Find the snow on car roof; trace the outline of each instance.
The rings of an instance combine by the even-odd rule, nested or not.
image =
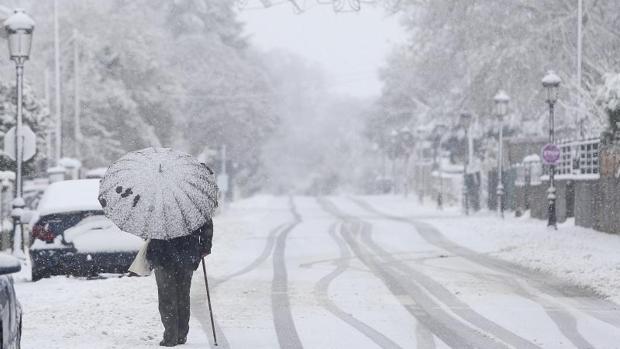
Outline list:
[[[103,210],[98,200],[100,179],[86,179],[84,180],[71,180],[56,182],[50,185],[45,191],[38,207],[39,215],[44,215],[80,211],[95,211]]]
[[[106,167],[102,167],[93,169],[87,171],[85,175],[87,179],[88,178],[103,178],[108,168]]]
[[[19,266],[20,264],[19,260],[13,256],[4,253],[0,253],[0,267],[3,268],[15,268]]]

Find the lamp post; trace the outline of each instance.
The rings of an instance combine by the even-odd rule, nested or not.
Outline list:
[[[498,119],[498,132],[499,136],[498,149],[498,156],[497,187],[496,191],[497,199],[497,210],[499,217],[504,218],[503,209],[503,198],[504,194],[503,177],[503,121],[504,117],[507,113],[508,105],[510,101],[510,97],[502,90],[499,90],[497,94],[494,96],[495,108],[495,112]]]
[[[555,115],[554,106],[558,99],[559,87],[561,83],[561,78],[552,71],[549,71],[542,80],[542,84],[546,91],[546,101],[549,107],[549,144],[555,144],[554,125],[555,121],[554,119]],[[547,198],[549,202],[548,211],[548,226],[553,227],[557,229],[556,204],[556,191],[554,179],[555,169],[555,164],[549,164],[549,185]]]
[[[398,151],[399,145],[398,147],[399,135],[397,129],[392,129],[390,133],[390,148],[388,156],[391,161],[391,172],[392,194],[397,194],[396,175],[396,160],[398,156]]]
[[[441,162],[441,155],[442,141],[443,137],[447,130],[447,126],[443,124],[438,124],[435,126],[436,140],[437,148],[436,152],[437,166],[439,177],[439,191],[437,197],[437,203],[439,210],[443,209],[443,176]]]
[[[424,141],[424,130],[419,127],[416,131],[416,149],[417,175],[422,178],[416,178],[416,182],[421,179],[421,184],[422,185],[418,184],[418,196],[420,204],[423,204],[425,193],[426,186],[425,175],[425,169],[423,161],[424,159],[424,149],[423,145]]]
[[[537,156],[531,157],[533,156],[527,156],[523,161],[525,168],[525,210],[530,210],[530,203],[529,199],[530,193],[530,189],[533,182],[534,174],[533,167],[540,161]]]
[[[399,132],[400,144],[404,152],[403,157],[404,155],[403,187],[404,193],[404,197],[408,197],[409,191],[409,163],[411,155],[411,151],[413,150],[415,142],[414,136],[409,127],[405,126]]]
[[[460,123],[463,128],[465,132],[465,140],[467,143],[467,154],[464,158],[463,186],[462,188],[463,210],[466,215],[470,214],[469,213],[469,204],[468,195],[467,178],[468,168],[471,162],[469,147],[470,128],[472,119],[472,115],[467,112],[463,112],[460,116]]]
[[[14,223],[13,234],[14,232],[14,252],[21,251],[22,239],[22,235],[20,211],[25,207],[23,196],[22,174],[23,152],[23,139],[22,124],[23,102],[23,70],[25,61],[29,58],[32,40],[32,34],[36,23],[21,9],[16,9],[13,14],[3,23],[8,36],[8,42],[10,57],[16,64],[16,81],[17,103],[15,143],[16,157],[16,165],[15,198],[12,203]]]

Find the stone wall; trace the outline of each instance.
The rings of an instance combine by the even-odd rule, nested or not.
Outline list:
[[[593,228],[600,231],[611,233],[616,233],[620,232],[620,210],[620,179],[613,177],[609,178],[603,178],[599,179],[598,184],[599,184],[598,191],[591,196],[593,204],[594,214],[594,221]]]
[[[546,220],[548,219],[548,201],[547,197],[548,181],[535,185],[517,186],[514,195],[513,209],[518,212],[523,212],[529,208],[531,217]],[[564,180],[558,180],[556,183],[556,193],[557,197],[556,204],[556,216],[558,222],[564,222],[568,218],[573,216],[575,211],[574,203],[575,191],[572,189],[576,186],[572,181]]]
[[[576,225],[611,233],[620,233],[620,145],[606,145],[599,150],[600,172],[600,178],[591,177],[582,179],[578,176],[568,179],[556,180],[556,211],[558,222],[563,222],[570,217],[574,217]],[[506,174],[504,185],[506,189],[505,208],[520,213],[529,210],[531,217],[543,220],[548,220],[548,209],[547,190],[550,182],[546,181],[536,185],[514,186],[514,175]],[[511,166],[519,162],[525,154],[535,154],[545,140],[510,140],[507,149],[507,160]],[[491,210],[496,210],[496,172],[489,172],[488,190],[489,196],[488,205]]]
[[[598,225],[599,217],[598,218],[602,205],[601,197],[599,193],[600,184],[600,180],[589,180],[587,181],[575,181],[575,224],[587,228],[594,228]]]
[[[531,217],[540,219],[544,220],[548,219],[548,206],[547,193],[548,185],[547,181],[537,185],[532,185],[527,188],[527,199],[529,203],[530,213]]]
[[[516,185],[515,187],[516,172],[513,168],[512,170],[503,171],[502,181],[504,186],[504,200],[503,204],[504,210],[510,210],[515,208],[515,195]],[[488,191],[487,206],[490,210],[497,210],[497,182],[498,182],[496,170],[488,172],[487,191]]]

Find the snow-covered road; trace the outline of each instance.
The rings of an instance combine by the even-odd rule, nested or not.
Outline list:
[[[485,244],[469,242],[488,237],[471,224],[478,218],[463,217],[451,210],[441,212],[402,201],[339,197],[320,198],[298,197],[292,198],[263,196],[237,202],[216,219],[216,235],[213,254],[208,261],[220,348],[509,348],[620,348],[620,310],[616,304],[597,297],[593,291],[575,286],[557,277],[528,269],[474,248]],[[17,283],[16,288],[24,309],[23,348],[139,348],[156,347],[161,333],[157,310],[154,278],[112,278],[104,280],[85,280],[57,277],[35,283]],[[203,280],[198,270],[192,289],[193,315],[187,348],[202,348],[212,346]],[[454,227],[467,231],[465,242]],[[496,219],[489,217],[477,221],[493,223]]]

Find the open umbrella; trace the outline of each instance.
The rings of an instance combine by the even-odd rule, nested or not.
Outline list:
[[[122,230],[144,238],[161,239],[165,240],[188,235],[205,224],[217,207],[218,190],[213,173],[209,168],[190,155],[167,148],[148,148],[127,154],[111,165],[101,181],[99,199],[105,214]]]

